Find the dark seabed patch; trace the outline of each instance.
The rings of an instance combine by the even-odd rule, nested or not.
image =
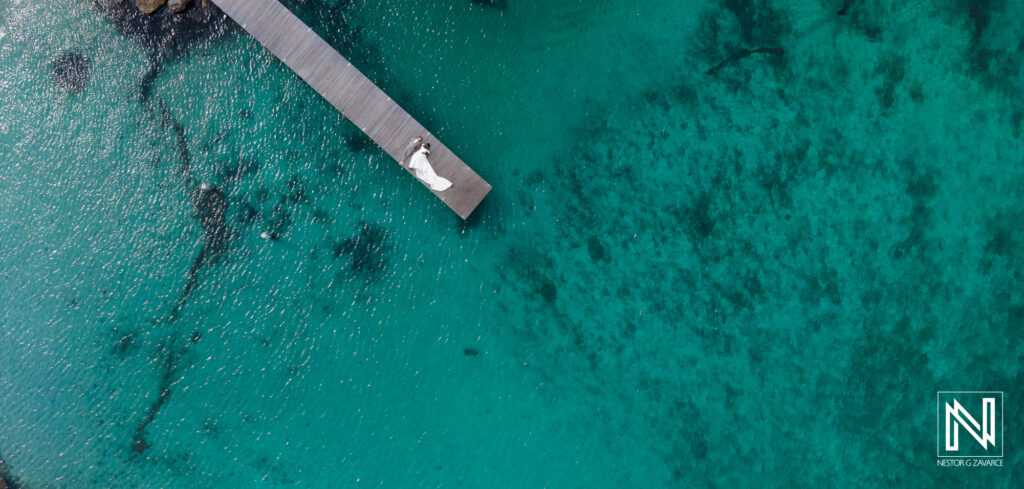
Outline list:
[[[146,48],[152,59],[163,62],[183,54],[196,43],[223,35],[230,24],[226,16],[212,1],[203,6],[201,2],[181,13],[173,13],[164,8],[150,15],[143,14],[135,5],[133,0],[96,0],[95,5],[114,24],[118,31]]]
[[[202,230],[202,245],[189,268],[186,281],[178,297],[163,322],[168,324],[176,322],[182,309],[198,286],[200,277],[204,269],[219,262],[229,248],[233,233],[227,222],[230,206],[227,195],[221,188],[205,183],[198,183],[192,174],[191,155],[184,127],[172,113],[163,99],[157,99],[161,127],[171,129],[177,157],[177,164],[174,174],[179,180],[190,203],[195,212],[194,216]],[[134,433],[131,450],[136,453],[144,453],[151,445],[145,436],[146,429],[154,420],[170,397],[180,361],[191,346],[197,344],[203,336],[200,330],[193,330],[188,336],[183,347],[175,348],[176,338],[181,336],[182,332],[173,332],[160,349],[162,367],[156,396]],[[258,172],[258,163],[246,160],[226,165],[219,170],[218,177],[227,188],[235,184],[241,179]],[[115,349],[115,353],[125,353],[134,347],[135,332],[122,337]]]
[[[345,136],[343,140],[345,147],[354,153],[376,149],[376,145],[365,133],[356,130],[352,130]]]
[[[2,452],[0,452],[0,489],[24,489],[24,486],[20,485],[17,478],[11,474],[10,469]]]
[[[759,54],[774,67],[780,69],[784,69],[786,59],[782,41],[783,37],[789,33],[790,27],[787,17],[782,11],[776,9],[772,2],[761,0],[723,0],[718,9],[711,8],[703,12],[692,57],[703,61],[709,67],[706,71],[706,75],[715,75],[745,59]],[[737,68],[734,83],[741,86],[749,83],[749,71]]]
[[[523,320],[507,326],[520,338],[524,356],[544,365],[537,370],[575,373],[552,382],[602,406],[619,402],[663,436],[649,448],[669,467],[669,486],[724,487],[741,480],[731,475],[736,465],[757,465],[780,486],[827,486],[849,460],[807,453],[805,446],[837,444],[857,458],[897,462],[850,477],[856,486],[932,487],[942,484],[918,452],[901,448],[929,437],[927,425],[890,426],[884,420],[911,418],[934,401],[932,387],[948,380],[935,373],[967,371],[985,383],[1020,377],[1019,363],[995,360],[999,366],[979,365],[975,358],[1016,359],[1007,328],[1024,320],[1017,292],[1022,286],[1019,221],[1022,201],[1004,192],[1022,180],[1020,145],[1010,139],[1018,122],[998,90],[986,91],[966,73],[937,78],[884,40],[869,42],[845,24],[869,16],[870,3],[847,4],[848,16],[836,23],[834,6],[822,6],[821,19],[832,19],[806,40],[787,32],[789,14],[760,1],[726,1],[703,17],[691,66],[720,68],[681,75],[613,108],[594,108],[561,158],[583,155],[589,169],[583,177],[555,161],[532,193],[557,210],[560,218],[550,235],[530,237],[530,245],[512,244],[500,265],[502,310]],[[919,117],[921,104],[938,113],[960,100],[964,90],[976,95],[983,110],[965,119],[935,120]],[[948,346],[966,324],[994,341],[979,340],[970,356]],[[1001,193],[978,207],[979,188],[964,189],[963,174],[978,172],[972,184],[989,186]],[[764,399],[782,396],[805,407],[783,412],[767,408]],[[805,419],[806,431],[782,441],[771,433]],[[930,61],[957,67],[961,48],[957,44]],[[919,124],[945,136],[943,141],[919,137]],[[831,35],[863,50],[831,49]],[[784,453],[787,460],[766,462],[754,453]],[[761,46],[785,46],[785,53],[753,53]],[[875,440],[880,429],[892,434],[883,441]],[[985,151],[997,147],[1002,162]]]
[[[88,83],[90,72],[90,61],[88,57],[76,52],[69,52],[59,56],[53,61],[51,69],[51,74],[57,87],[69,93],[74,94],[80,93],[85,90]]]
[[[337,258],[346,257],[348,261],[347,269],[351,275],[361,277],[366,280],[372,280],[384,270],[387,264],[386,251],[387,229],[377,224],[362,222],[357,234],[334,244],[333,249],[333,256]]]
[[[196,211],[196,216],[204,232],[203,237],[203,245],[190,267],[187,280],[178,301],[169,316],[170,322],[174,320],[194,290],[198,282],[199,274],[204,267],[217,263],[228,248],[231,234],[226,221],[229,205],[226,197],[220,189],[203,183],[194,191],[191,201]]]
[[[120,331],[119,329],[115,328],[113,332],[114,340],[114,344],[111,348],[111,353],[117,356],[124,356],[138,349],[138,333],[135,331]]]
[[[191,174],[191,156],[184,128],[181,124],[170,111],[163,99],[158,99],[158,105],[160,109],[160,123],[163,128],[169,127],[173,130],[176,144],[178,165],[177,169],[186,192],[197,185]]]
[[[844,0],[843,3],[837,12],[837,15],[843,16],[848,14],[849,10],[854,4],[856,0]]]
[[[196,212],[196,216],[203,231],[203,245],[190,268],[187,281],[177,302],[168,317],[169,322],[174,320],[195,288],[200,273],[203,267],[217,263],[228,248],[232,234],[227,222],[229,203],[225,194],[219,188],[205,183],[197,184],[191,170],[191,156],[184,128],[171,112],[163,100],[158,98],[161,115],[161,124],[172,129],[175,138],[178,157],[177,173],[189,196],[189,200]],[[228,181],[232,182],[244,175],[252,168],[253,163],[240,163],[238,167],[227,170]]]
[[[268,221],[265,226],[266,228],[262,235],[276,240],[284,236],[289,230],[292,224],[292,206],[287,204],[287,196],[282,196],[279,202],[275,205]]]
[[[724,59],[707,70],[705,74],[714,75],[724,68],[741,60],[750,56],[757,54],[780,56],[784,55],[784,49],[780,47],[761,47],[757,48],[741,48],[734,52]]]
[[[132,0],[96,0],[95,5],[115,26],[120,33],[140,44],[146,49],[150,60],[150,66],[140,82],[140,101],[147,102],[152,93],[154,83],[165,63],[186,54],[190,48],[199,43],[217,38],[223,35],[231,25],[224,13],[211,2],[203,6],[201,2],[179,13],[172,13],[168,8],[162,8],[151,15],[144,14],[137,8]]]
[[[262,215],[259,209],[250,203],[246,202],[237,208],[236,215],[236,220],[243,225],[250,225],[261,219]]]
[[[969,58],[974,73],[982,83],[1006,92],[1011,96],[1016,97],[1024,87],[1024,74],[1021,69],[1024,64],[1024,51],[1019,33],[1024,29],[1024,5],[1017,1],[997,0],[959,0],[947,2],[951,9],[950,16],[953,21],[963,21],[968,25],[971,35]],[[1006,35],[1011,29],[1015,34]]]
[[[489,8],[500,10],[505,10],[508,6],[508,0],[469,0],[474,4]]]
[[[218,172],[218,176],[221,187],[226,189],[237,183],[247,177],[252,176],[258,173],[261,165],[256,160],[239,158],[232,160],[229,164],[223,165]]]
[[[220,256],[226,248],[228,243],[229,231],[226,221],[226,212],[229,206],[226,196],[219,188],[207,184],[203,184],[195,190],[191,200],[197,213],[197,217],[204,232],[206,243],[204,247],[209,249],[208,254],[212,258]]]
[[[145,438],[145,432],[149,425],[153,422],[160,411],[172,394],[172,387],[175,382],[178,373],[180,360],[192,345],[196,344],[199,340],[198,332],[194,332],[187,343],[180,349],[175,349],[175,340],[169,340],[169,344],[161,347],[161,373],[158,383],[158,395],[150,405],[145,416],[136,427],[133,436],[131,447],[131,451],[138,454],[143,453],[153,445]]]

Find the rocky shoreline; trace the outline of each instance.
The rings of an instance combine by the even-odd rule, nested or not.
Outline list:
[[[145,14],[151,14],[155,12],[165,5],[166,5],[170,12],[177,13],[184,11],[193,0],[135,0],[136,7]],[[203,6],[206,6],[208,0],[202,0]]]
[[[99,11],[110,20],[121,34],[137,42],[146,48],[153,63],[158,66],[170,60],[187,53],[191,47],[219,37],[228,29],[227,17],[213,3],[201,0],[94,0]],[[159,2],[159,6],[148,15],[149,8],[139,7],[145,2]],[[185,4],[184,8],[176,13],[171,8],[179,8],[179,4]]]

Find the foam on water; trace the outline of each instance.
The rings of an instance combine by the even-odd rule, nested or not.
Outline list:
[[[1019,425],[1022,346],[1022,114],[1021,8],[1012,2],[844,2],[777,2],[587,2],[287,1],[288,5],[492,183],[495,189],[468,223],[462,223],[299,79],[231,22],[192,41],[139,42],[92,4],[47,0],[0,4],[0,226],[0,475],[21,487],[458,487],[1016,487],[1023,465]],[[1006,468],[956,472],[934,466],[935,390],[1006,390]],[[69,53],[89,61],[81,91],[60,88],[52,63]]]

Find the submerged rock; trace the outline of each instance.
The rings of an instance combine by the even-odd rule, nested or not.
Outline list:
[[[167,5],[169,10],[175,13],[183,11],[189,4],[192,0],[168,0]]]
[[[167,0],[135,0],[136,5],[139,10],[146,14],[151,14],[157,10],[162,6],[167,3]]]
[[[338,258],[344,256],[349,257],[348,269],[355,274],[361,274],[368,279],[373,278],[387,266],[386,250],[387,231],[384,227],[374,224],[363,222],[358,234],[335,244],[333,248],[333,257]]]
[[[154,61],[166,61],[184,53],[195,43],[218,37],[226,31],[227,25],[226,16],[213,4],[189,8],[178,14],[174,14],[168,8],[158,11],[151,15],[145,15],[133,0],[99,0],[95,4],[105,16],[113,22],[119,32],[146,47]]]
[[[89,76],[90,60],[85,56],[79,53],[73,52],[61,55],[54,60],[51,70],[51,73],[57,86],[72,94],[79,93],[85,89]]]
[[[226,216],[229,204],[223,192],[219,188],[203,183],[193,196],[192,203],[197,212],[197,216],[204,231],[207,239],[207,246],[211,248],[211,252],[221,252],[227,243],[228,231]]]
[[[502,10],[506,9],[508,5],[506,0],[471,0],[471,2],[483,6],[497,9]]]
[[[4,459],[2,453],[0,453],[0,489],[20,489],[21,487],[13,476]]]

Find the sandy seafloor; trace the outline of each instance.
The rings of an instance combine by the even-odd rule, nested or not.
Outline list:
[[[495,189],[464,224],[236,25],[206,11],[206,24],[183,22],[173,31],[118,28],[120,1],[0,0],[0,459],[0,477],[18,488],[786,488],[1014,488],[1024,486],[1024,223],[1024,4],[1012,1],[562,1],[510,0],[489,8],[465,0],[289,1],[285,2],[485,177]],[[936,396],[938,390],[1005,390],[1005,455],[1003,468],[936,467]],[[220,194],[197,194],[204,181],[222,189]],[[266,229],[281,235],[273,242],[258,237]]]

